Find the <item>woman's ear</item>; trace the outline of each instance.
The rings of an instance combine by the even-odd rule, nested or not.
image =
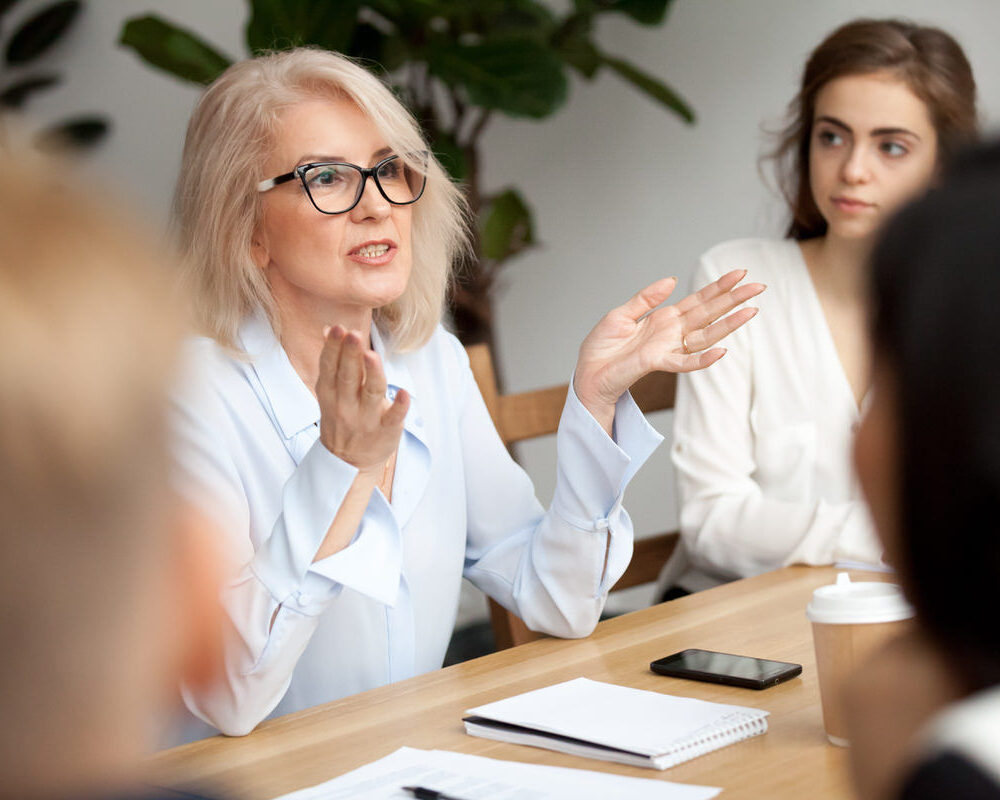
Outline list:
[[[270,261],[268,248],[265,237],[262,231],[258,228],[254,233],[252,237],[250,250],[252,259],[256,266],[262,271],[266,269]]]

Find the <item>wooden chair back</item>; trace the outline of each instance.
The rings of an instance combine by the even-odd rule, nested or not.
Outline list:
[[[466,347],[472,371],[493,421],[503,441],[508,445],[556,432],[569,387],[565,384],[525,392],[503,395],[498,392],[492,356],[488,344],[477,344]],[[615,591],[655,581],[676,546],[678,535],[676,531],[642,538],[635,541],[633,557],[625,573],[614,586]],[[631,386],[631,393],[640,409],[645,413],[673,408],[676,388],[676,374],[657,372],[647,376]],[[542,634],[530,631],[520,618],[490,599],[489,604],[496,645],[498,650],[541,638]]]

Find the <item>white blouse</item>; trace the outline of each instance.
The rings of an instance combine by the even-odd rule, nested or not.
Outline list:
[[[439,668],[452,633],[463,575],[535,629],[562,637],[585,637],[597,622],[608,591],[627,566],[632,552],[632,524],[622,505],[624,487],[661,440],[627,394],[617,402],[613,442],[570,390],[557,436],[558,480],[548,512],[537,502],[529,477],[510,457],[493,426],[459,342],[441,328],[419,351],[387,354],[378,330],[372,326],[373,347],[383,359],[391,398],[402,387],[413,397],[398,451],[391,501],[375,489],[355,537],[345,549],[313,564],[313,558],[357,472],[332,454],[318,440],[319,405],[290,363],[263,314],[248,318],[239,335],[249,359],[234,357],[206,338],[192,342],[189,378],[176,403],[181,487],[215,516],[234,569],[222,598],[231,624],[225,647],[225,681],[213,690],[183,689],[186,706],[199,718],[227,734],[246,734],[266,717],[291,712]],[[201,723],[185,730],[187,740],[215,732]]]
[[[692,592],[794,563],[827,564],[843,559],[878,564],[882,554],[852,469],[851,449],[860,413],[798,244],[791,240],[744,239],[721,244],[704,254],[694,274],[694,285],[703,285],[736,268],[746,268],[753,280],[767,284],[767,290],[754,301],[761,311],[751,322],[726,338],[727,355],[709,369],[680,376],[674,420],[673,460],[679,486],[681,545],[661,575],[661,586],[679,585]]]
[[[930,764],[937,758],[948,755],[957,757],[962,762],[951,767],[966,773],[953,776],[958,780],[963,777],[973,777],[977,774],[987,779],[992,792],[976,796],[1000,797],[1000,686],[994,685],[952,703],[932,719],[917,735],[918,745],[916,749],[919,760],[917,767]],[[918,797],[920,788],[929,789],[915,781],[911,788]],[[958,787],[963,784],[956,783],[954,796],[959,796]]]

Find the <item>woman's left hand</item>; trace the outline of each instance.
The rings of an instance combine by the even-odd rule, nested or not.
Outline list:
[[[574,388],[580,401],[610,435],[616,401],[636,381],[652,371],[686,372],[705,368],[723,356],[726,350],[712,346],[757,314],[757,308],[745,308],[723,318],[729,311],[763,291],[765,286],[756,282],[737,286],[746,274],[746,270],[734,270],[676,304],[658,308],[672,293],[676,286],[677,278],[662,279],[645,288],[624,304],[606,314],[581,344],[574,380]]]

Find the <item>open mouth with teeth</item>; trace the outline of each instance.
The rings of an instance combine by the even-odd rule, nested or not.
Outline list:
[[[389,251],[390,247],[388,244],[373,244],[364,246],[355,251],[355,254],[367,258],[377,258],[383,256]]]

